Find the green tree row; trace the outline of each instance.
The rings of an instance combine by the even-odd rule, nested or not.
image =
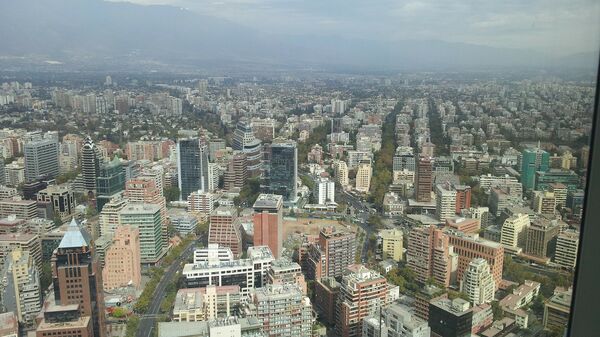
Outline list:
[[[373,173],[370,188],[370,195],[369,200],[374,204],[377,209],[381,210],[383,205],[383,198],[389,187],[393,181],[393,175],[392,171],[393,165],[393,157],[395,153],[396,146],[395,131],[396,116],[402,108],[403,103],[399,101],[392,112],[387,115],[382,126],[382,148],[375,154],[374,159]]]

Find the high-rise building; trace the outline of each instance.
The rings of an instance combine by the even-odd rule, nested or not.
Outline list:
[[[390,258],[396,261],[401,261],[403,254],[403,231],[396,229],[389,229],[387,230],[382,230],[379,234],[382,240],[382,246],[383,258],[386,259]]]
[[[453,185],[456,192],[456,214],[461,214],[461,210],[465,209],[469,209],[471,206],[471,187],[468,185]]]
[[[524,247],[527,233],[527,228],[530,224],[530,217],[526,214],[518,213],[506,219],[501,229],[501,238],[500,242],[506,247],[510,247],[515,248],[520,247]]]
[[[205,148],[201,148],[198,138],[187,138],[185,139],[180,139],[177,144],[178,162],[178,174],[180,194],[180,200],[187,200],[188,195],[193,192],[198,190],[205,191],[208,187],[208,150]]]
[[[536,184],[535,180],[536,176],[536,171],[540,171],[544,172],[549,170],[549,153],[545,151],[540,149],[539,144],[538,147],[534,149],[530,148],[526,149],[522,152],[521,167],[521,182],[524,189],[529,190],[533,190]]]
[[[503,264],[504,258],[504,249],[501,244],[480,238],[477,234],[468,234],[446,228],[445,233],[449,239],[449,243],[452,247],[454,252],[458,257],[458,265],[456,270],[457,280],[461,280],[465,271],[466,271],[471,260],[475,258],[481,258],[486,259],[497,287],[502,279]]]
[[[276,285],[291,284],[297,285],[305,296],[307,293],[307,284],[299,264],[286,258],[282,258],[273,261],[270,266],[267,272],[267,283]]]
[[[274,258],[269,248],[265,246],[252,246],[248,248],[247,253],[248,258],[244,259],[235,260],[231,252],[214,256],[219,253],[218,245],[212,247],[212,250],[216,252],[207,258],[194,258],[194,263],[185,265],[182,274],[186,279],[186,285],[188,288],[203,287],[210,285],[220,286],[237,285],[240,287],[241,296],[246,297],[252,289],[261,287],[267,283],[267,272]],[[211,250],[210,244],[208,250]]]
[[[579,245],[579,232],[572,230],[567,230],[557,235],[556,249],[554,257],[554,262],[564,268],[573,270],[576,266],[578,249]]]
[[[261,141],[255,137],[251,124],[247,120],[242,120],[237,123],[233,136],[232,143],[232,148],[235,150],[244,152],[246,155],[248,177],[255,177],[261,175],[262,171],[262,150]]]
[[[335,183],[327,178],[321,178],[316,182],[314,190],[315,202],[320,205],[325,205],[329,203],[335,203]]]
[[[97,179],[99,174],[100,164],[102,161],[102,156],[99,150],[90,137],[86,137],[85,141],[81,149],[81,172],[85,194],[89,196],[96,196]]]
[[[17,316],[18,321],[27,326],[32,326],[35,318],[41,309],[41,294],[39,272],[29,251],[25,251],[20,248],[16,248],[6,256],[2,270],[0,286],[0,303],[4,310],[14,312]]]
[[[463,278],[460,284],[462,292],[466,294],[474,305],[478,305],[484,303],[489,303],[493,301],[496,288],[494,280],[490,272],[489,266],[485,260],[481,258],[474,258],[469,264],[467,270],[463,273]]]
[[[46,189],[39,191],[37,199],[39,203],[50,203],[55,214],[59,216],[62,221],[68,220],[72,215],[75,210],[76,202],[73,191],[68,184],[63,184],[59,185],[49,185]]]
[[[188,205],[188,211],[193,212],[199,212],[207,215],[211,213],[214,209],[215,195],[209,192],[197,191],[190,193],[187,199]]]
[[[337,307],[337,299],[340,289],[340,284],[336,281],[334,277],[323,277],[315,281],[314,298],[314,304],[315,310],[318,314],[320,319],[325,323],[333,326],[337,319],[336,315]]]
[[[567,186],[561,183],[553,183],[549,184],[549,191],[553,193],[555,198],[557,208],[558,207],[565,207],[567,198],[568,191]]]
[[[240,310],[242,299],[240,292],[240,287],[237,285],[221,286],[209,285],[202,288],[195,288],[179,289],[175,299],[173,311],[173,322],[196,322],[225,317],[231,317]]]
[[[166,200],[161,190],[156,186],[155,180],[145,177],[141,177],[139,178],[130,180],[126,183],[124,196],[132,203],[139,203],[150,204],[158,206],[160,209],[163,239],[165,243],[168,242],[168,222],[167,215]]]
[[[218,244],[223,247],[227,247],[231,249],[234,255],[238,257],[242,255],[242,242],[240,230],[240,224],[238,220],[237,211],[235,207],[231,206],[220,206],[210,214],[210,222],[208,238],[208,243],[211,244],[213,243]]]
[[[4,159],[1,155],[0,158],[0,186],[2,186],[6,185],[6,176]]]
[[[325,270],[327,275],[321,275],[324,276],[337,277],[342,275],[348,266],[354,263],[356,248],[355,234],[353,233],[337,230],[333,227],[325,227],[320,231],[318,245],[325,255],[326,263]]]
[[[108,203],[106,203],[100,212],[99,216],[99,220],[100,236],[112,236],[116,228],[119,224],[119,212],[127,206],[130,202],[125,198],[124,198],[122,193],[118,193],[118,194],[111,198]]]
[[[429,307],[429,318],[428,322],[433,336],[448,337],[466,337],[471,336],[471,332],[473,320],[473,309],[468,302],[460,298],[453,299],[455,300],[445,299],[439,299],[431,301]]]
[[[269,284],[261,288],[257,288],[250,292],[250,301],[251,306],[249,309],[250,315],[254,316],[263,322],[263,331],[270,336],[293,337],[308,337],[312,336],[312,306],[309,298],[305,296],[300,288],[294,284],[289,284],[275,285]]]
[[[295,202],[297,199],[297,191],[298,159],[296,142],[295,141],[278,138],[272,141],[270,148],[270,162],[268,178],[268,184],[270,193],[282,195],[285,202]]]
[[[215,163],[208,163],[208,176],[207,180],[208,184],[206,188],[207,191],[214,192],[219,186],[219,181],[222,174],[222,170],[219,164]]]
[[[40,238],[37,234],[25,233],[10,233],[6,234],[0,234],[0,264],[3,264],[5,259],[12,250],[19,249],[29,252],[34,261],[38,271],[40,271],[42,267],[42,251]]]
[[[265,245],[269,247],[276,258],[280,258],[282,253],[283,233],[283,212],[282,214],[283,199],[281,195],[267,194],[260,194],[253,205],[254,210],[253,221],[254,226],[253,231],[253,244],[259,246]]]
[[[171,224],[176,232],[182,236],[186,236],[194,233],[197,227],[199,222],[197,217],[191,214],[184,211],[180,212],[179,210],[173,210],[169,215]]]
[[[138,228],[127,226],[119,226],[116,230],[110,246],[105,253],[104,264],[102,272],[103,278],[103,289],[110,290],[126,286],[132,286],[139,290],[141,283],[141,266],[140,233]]]
[[[446,227],[449,227],[465,233],[470,233],[474,234],[479,233],[481,226],[481,220],[474,218],[450,218],[446,220],[446,224],[445,222]]]
[[[533,207],[532,207],[535,212],[539,214],[546,215],[554,215],[556,211],[556,206],[557,202],[556,197],[554,192],[546,191],[535,191],[534,194]]]
[[[24,146],[23,150],[25,162],[25,181],[32,182],[44,178],[54,178],[60,173],[59,164],[59,145],[57,132],[48,132],[43,135],[40,131],[28,133],[24,138]]]
[[[140,245],[141,263],[148,264],[156,264],[166,252],[167,244],[164,240],[161,218],[160,207],[152,204],[129,204],[119,211],[119,225],[129,225],[138,229],[139,231]]]
[[[393,303],[382,310],[381,313],[377,313],[366,318],[363,323],[362,337],[428,337],[432,334],[427,321],[420,318],[415,315],[410,308],[398,303]]]
[[[346,337],[356,337],[361,336],[362,332],[364,318],[379,313],[380,309],[389,303],[389,289],[386,279],[378,273],[361,265],[354,265],[348,268],[348,272],[342,276],[338,298],[338,310],[336,326],[337,332],[337,336]]]
[[[355,189],[360,192],[364,193],[368,193],[370,189],[370,185],[372,176],[372,167],[370,161],[361,161],[358,166],[356,173],[355,182]]]
[[[445,221],[446,219],[454,217],[456,212],[456,205],[457,193],[450,184],[446,183],[447,184],[440,184],[436,185],[436,215],[439,221]]]
[[[572,288],[566,289],[558,287],[554,290],[554,294],[545,302],[544,307],[543,325],[545,329],[552,330],[557,330],[563,332],[568,325],[571,312],[572,294]]]
[[[476,234],[468,234],[448,228],[444,230],[429,226],[414,229],[410,231],[407,250],[407,264],[415,273],[418,281],[424,283],[431,278],[446,286],[461,280],[470,263],[473,258],[484,258],[488,263],[497,286],[502,278],[502,272],[504,251],[503,246],[497,243],[482,239]]]
[[[557,238],[560,228],[556,221],[552,221],[542,218],[538,218],[533,220],[527,230],[526,238],[526,242],[524,250],[525,253],[531,255],[544,258],[553,256],[555,251]]]
[[[226,148],[226,143],[224,139],[218,138],[214,138],[209,140],[209,159],[214,162],[216,159],[216,152],[218,151]]]
[[[418,281],[424,283],[431,278],[445,286],[449,286],[451,282],[451,275],[456,268],[456,260],[449,243],[449,239],[441,230],[431,227],[422,227],[413,229],[409,234],[407,252],[407,264],[415,273]]]
[[[76,221],[72,220],[59,246],[52,257],[51,262],[53,281],[53,295],[48,298],[43,310],[43,318],[37,327],[36,333],[38,337],[47,336],[70,336],[77,335],[98,337],[105,336],[105,317],[102,281],[101,275],[89,234],[84,229],[80,228]]]
[[[348,187],[349,186],[348,169],[347,165],[345,161],[337,160],[339,161],[335,161],[334,166],[334,174],[336,182],[340,184],[344,189]]]
[[[245,153],[240,151],[235,151],[231,159],[227,165],[226,170],[224,174],[224,187],[226,190],[230,190],[234,188],[242,188],[246,183],[248,178],[247,157]]]
[[[396,149],[395,154],[393,158],[393,171],[401,171],[405,170],[415,172],[416,168],[415,158],[412,147],[400,146]]]
[[[416,164],[417,165],[417,169],[415,177],[415,197],[416,201],[421,202],[430,202],[431,200],[432,185],[433,181],[432,172],[432,166],[431,159],[426,157],[419,157],[419,158]]]
[[[4,218],[14,214],[18,218],[28,220],[37,217],[37,205],[36,201],[32,200],[22,200],[19,196],[14,196],[14,197],[7,199],[0,200],[0,217]]]
[[[114,196],[124,190],[125,187],[126,175],[123,170],[122,165],[119,159],[116,157],[111,161],[102,163],[98,171],[96,179],[97,199],[96,205],[98,210],[101,211],[105,204]]]

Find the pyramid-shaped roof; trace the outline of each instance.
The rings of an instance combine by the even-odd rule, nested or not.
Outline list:
[[[73,218],[69,225],[65,234],[60,243],[58,248],[67,248],[90,247],[90,240],[89,234],[85,230],[80,227],[74,218]]]

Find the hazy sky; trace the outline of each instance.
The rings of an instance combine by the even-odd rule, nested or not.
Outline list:
[[[360,38],[386,40],[403,39],[434,39],[455,42],[464,42],[490,46],[537,50],[558,55],[564,55],[597,50],[600,44],[600,1],[596,0],[386,0],[210,0],[128,0],[140,4],[167,4],[182,7],[206,15],[220,17],[265,32],[289,34],[331,35],[349,38]]]

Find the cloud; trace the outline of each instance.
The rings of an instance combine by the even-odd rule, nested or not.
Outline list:
[[[341,0],[221,0],[214,1],[192,0],[129,0],[139,4],[167,4],[184,7],[203,14],[222,18],[271,34],[284,34],[326,36],[338,36],[346,38],[373,39],[387,41],[406,39],[429,39],[480,44],[497,47],[522,48],[560,55],[596,50],[600,47],[600,1],[592,0],[426,0],[381,0],[377,1]]]

